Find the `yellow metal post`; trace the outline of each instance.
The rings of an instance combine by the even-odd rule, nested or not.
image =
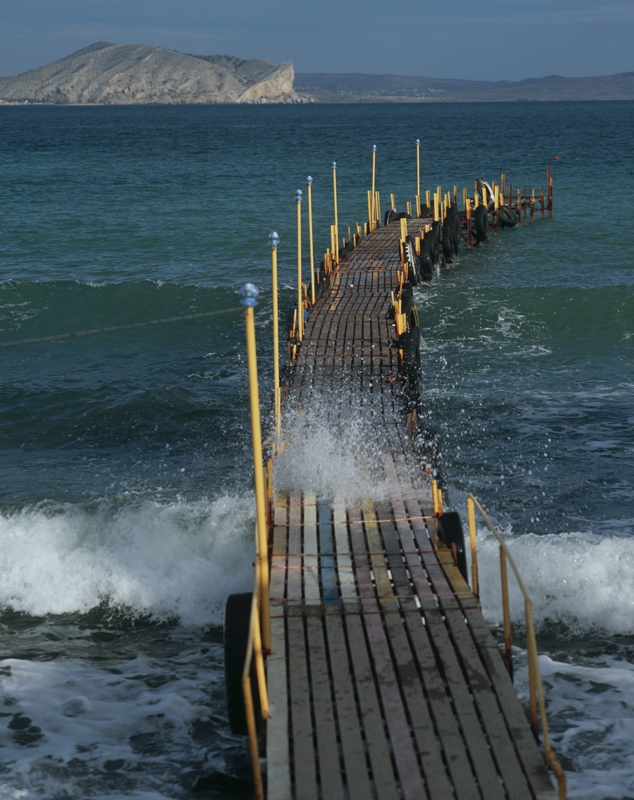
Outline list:
[[[420,140],[416,138],[416,197],[420,199],[421,189],[421,182],[420,159]]]
[[[306,180],[307,184],[308,216],[309,250],[310,272],[311,298],[311,305],[314,305],[315,301],[315,279],[314,256],[313,216],[312,207],[312,188],[313,178],[309,175]]]
[[[475,508],[473,500],[470,496],[467,501],[469,531],[470,537],[472,590],[475,595],[479,597],[479,577],[477,557],[477,546],[476,531]]]
[[[303,195],[302,190],[298,189],[295,193],[297,216],[297,299],[298,325],[297,323],[298,340],[302,342],[303,336],[303,331],[304,315],[302,289],[302,235],[301,212],[301,206]]]
[[[372,174],[371,197],[371,213],[370,230],[374,230],[376,219],[376,198],[375,194],[376,176],[376,160],[377,146],[373,144],[372,153]]]
[[[510,606],[508,584],[507,562],[505,550],[500,547],[499,552],[502,596],[504,639],[505,645],[503,659],[508,671],[512,675],[513,666],[512,657],[512,642],[511,629]]]
[[[273,327],[273,362],[274,384],[274,405],[275,427],[278,440],[281,435],[281,400],[280,377],[279,350],[279,319],[278,296],[278,272],[277,249],[280,240],[277,231],[272,231],[269,236],[269,240],[271,247],[272,279],[272,305]]]
[[[337,166],[336,162],[332,162],[333,192],[334,221],[335,233],[335,241],[336,245],[335,254],[335,258],[338,263],[339,260],[339,243],[338,211],[337,190],[337,176],[336,172]]]
[[[245,311],[245,321],[247,348],[250,403],[252,430],[252,437],[256,507],[256,530],[257,556],[260,578],[260,605],[262,625],[262,638],[263,650],[268,653],[271,649],[269,591],[268,543],[266,517],[266,494],[263,459],[257,365],[257,357],[254,316],[254,309],[259,291],[253,283],[246,283],[241,289],[240,293]]]

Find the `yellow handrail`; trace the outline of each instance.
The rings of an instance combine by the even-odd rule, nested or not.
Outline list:
[[[256,711],[251,682],[251,673],[252,663],[255,658],[255,668],[259,700],[259,711],[261,719],[268,719],[270,716],[260,621],[260,609],[261,579],[258,561],[256,559],[255,570],[254,590],[253,592],[246,654],[242,672],[242,687],[247,725],[249,746],[253,771],[254,789],[255,800],[264,800],[264,791],[262,774],[260,766]]]
[[[560,800],[566,800],[566,776],[551,746],[547,721],[543,691],[538,661],[537,647],[532,614],[532,603],[518,569],[506,543],[493,524],[481,505],[473,495],[469,494],[467,500],[469,527],[472,546],[472,558],[475,553],[475,561],[472,561],[472,576],[475,562],[475,575],[477,576],[477,550],[474,546],[476,530],[475,510],[477,509],[487,527],[496,538],[499,544],[503,605],[505,647],[504,660],[510,671],[512,667],[511,630],[510,611],[508,597],[508,563],[511,568],[524,599],[526,634],[526,644],[528,664],[531,723],[536,736],[541,722],[544,752],[547,763],[557,779]]]

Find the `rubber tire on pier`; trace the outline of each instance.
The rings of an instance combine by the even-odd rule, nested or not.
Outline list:
[[[455,205],[451,205],[447,211],[446,220],[446,224],[450,227],[452,234],[453,245],[456,256],[457,256],[460,250],[461,240],[461,223],[457,207]]]
[[[416,251],[414,240],[408,235],[405,242],[405,255],[409,268],[409,280],[412,285],[417,285],[421,279],[421,270],[420,261]]]
[[[435,267],[439,262],[439,247],[441,231],[440,222],[434,221],[432,224],[431,228],[425,236],[425,238],[428,243],[429,250],[432,263]]]
[[[482,205],[478,205],[475,211],[475,237],[477,242],[485,242],[489,241],[488,226],[488,213],[486,208]]]
[[[415,304],[413,296],[412,285],[411,283],[403,284],[401,299],[401,313],[405,314],[409,316],[410,313]],[[406,291],[406,287],[408,287],[409,291]]]
[[[442,252],[447,262],[450,263],[455,260],[456,255],[452,230],[450,224],[444,224],[442,230]]]
[[[248,730],[242,685],[242,677],[249,636],[250,617],[252,604],[252,593],[231,594],[227,599],[224,622],[224,664],[226,705],[228,719],[232,733],[239,735],[248,735]],[[252,665],[251,675],[252,689],[255,707],[259,709],[259,696],[254,668]]]
[[[433,211],[429,206],[425,204],[421,204],[420,209],[420,218],[426,218],[433,217]]]
[[[421,269],[421,279],[424,281],[431,281],[433,277],[433,263],[430,252],[429,245],[425,237],[421,241],[419,261]]]
[[[438,537],[449,549],[454,543],[456,547],[456,565],[462,576],[467,583],[469,582],[468,575],[466,558],[464,534],[460,517],[458,513],[454,511],[450,511],[442,514],[438,519]]]
[[[498,209],[498,221],[501,227],[513,227],[517,225],[518,220],[515,211],[507,207],[503,206]]]
[[[384,217],[384,225],[386,226],[391,223],[398,219],[397,214],[392,207],[386,210]]]

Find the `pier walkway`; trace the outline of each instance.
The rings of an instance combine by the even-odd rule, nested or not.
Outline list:
[[[477,599],[456,565],[455,554],[439,540],[442,510],[434,506],[422,432],[418,431],[416,383],[425,388],[425,377],[412,374],[418,360],[418,316],[402,287],[407,276],[402,260],[400,219],[370,233],[339,264],[309,314],[292,366],[283,406],[285,421],[284,449],[273,466],[277,474],[315,426],[325,426],[341,444],[341,455],[353,460],[350,478],[324,493],[293,485],[274,492],[271,515],[269,608],[271,619],[271,652],[265,660],[270,711],[260,740],[266,796],[271,800],[544,800],[557,797],[541,752]],[[405,222],[413,238],[420,232],[421,219]]]

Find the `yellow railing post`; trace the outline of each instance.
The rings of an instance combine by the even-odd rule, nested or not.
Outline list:
[[[315,280],[314,257],[313,215],[312,208],[312,188],[313,178],[309,175],[306,180],[307,182],[307,197],[308,203],[307,207],[308,213],[309,256],[310,266],[311,305],[314,305],[315,301]]]
[[[532,626],[532,612],[530,598],[525,598],[525,611],[527,630],[526,634],[529,692],[529,701],[531,725],[536,736],[539,732],[537,698],[538,670],[539,670],[537,657],[536,642]],[[528,622],[530,614],[531,623]]]
[[[472,499],[468,498],[467,502],[468,512],[468,520],[470,537],[472,589],[475,595],[479,597],[479,578],[477,554],[477,545],[475,513],[475,507]]]
[[[269,240],[271,247],[272,277],[272,306],[273,328],[273,363],[274,385],[274,405],[275,427],[278,440],[277,444],[279,447],[279,438],[281,435],[281,400],[280,377],[279,350],[279,320],[278,297],[278,273],[277,250],[280,240],[277,231],[272,231],[269,236]]]
[[[298,189],[295,194],[297,214],[296,213],[297,223],[297,310],[298,314],[297,319],[298,321],[297,326],[298,340],[302,342],[303,336],[303,331],[304,315],[302,289],[302,234],[301,211],[301,206],[303,195],[302,190]]]
[[[376,176],[376,160],[377,146],[373,144],[372,153],[372,169],[371,202],[371,211],[370,230],[374,230],[376,221],[376,198],[375,194]]]
[[[510,565],[524,600],[524,607],[526,631],[526,644],[528,671],[530,718],[532,729],[537,737],[540,723],[546,761],[557,779],[559,800],[566,800],[566,776],[551,746],[550,742],[543,690],[539,668],[537,648],[532,612],[532,603],[517,567],[503,539],[480,504],[473,496],[469,494],[468,501],[469,524],[475,526],[475,508],[479,512],[487,527],[498,541],[499,547],[502,583],[505,644],[504,662],[508,663],[511,652],[511,632],[507,577],[507,565]]]
[[[334,255],[337,262],[339,261],[339,237],[338,214],[337,185],[337,164],[333,160],[332,165],[333,189],[334,226],[335,232],[335,251]]]
[[[262,617],[262,634],[263,648],[266,653],[271,650],[270,627],[269,588],[268,538],[266,519],[266,495],[262,445],[255,331],[254,309],[259,291],[253,283],[247,283],[242,286],[240,293],[245,311],[245,322],[247,346],[249,388],[251,417],[256,509],[256,529],[257,555],[260,578],[260,609]]]
[[[421,181],[420,158],[420,139],[416,139],[416,197],[420,199],[421,191]],[[417,202],[417,217],[420,213],[419,204],[419,199]]]
[[[511,623],[508,584],[508,579],[506,555],[504,548],[500,548],[499,553],[502,595],[503,615],[504,641],[505,645],[504,652],[504,661],[508,671],[511,676],[513,675]]]

